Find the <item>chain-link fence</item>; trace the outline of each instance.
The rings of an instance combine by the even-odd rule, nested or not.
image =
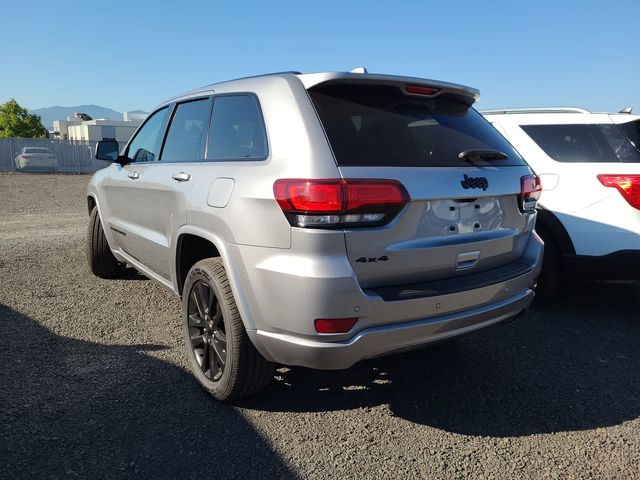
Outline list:
[[[0,138],[0,172],[33,172],[56,173],[91,173],[107,166],[108,162],[97,160],[93,157],[97,141],[84,141],[49,139]],[[120,148],[125,146],[121,143]]]

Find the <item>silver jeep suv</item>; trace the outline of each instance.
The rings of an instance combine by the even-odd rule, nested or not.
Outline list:
[[[541,191],[540,182],[517,152],[471,105],[479,98],[478,90],[439,81],[376,74],[339,72],[308,74],[288,72],[229,81],[201,88],[163,103],[151,114],[120,153],[116,141],[101,141],[95,156],[114,163],[94,175],[88,187],[89,230],[88,259],[93,273],[102,278],[117,277],[128,264],[182,297],[183,331],[190,364],[199,383],[219,400],[235,399],[257,392],[271,380],[274,363],[324,369],[344,369],[364,359],[404,351],[513,318],[530,305],[544,245],[534,231],[536,202]]]

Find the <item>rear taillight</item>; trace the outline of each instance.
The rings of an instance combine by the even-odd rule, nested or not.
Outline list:
[[[534,212],[542,191],[542,186],[540,177],[533,175],[521,176],[521,183],[520,206],[521,212],[528,213]]]
[[[27,154],[23,154],[22,157],[26,159],[31,158],[32,158],[32,155]]]
[[[409,195],[403,185],[395,180],[367,179],[323,179],[319,180],[295,179],[282,179],[276,181],[274,185],[275,198],[292,226],[311,228],[343,228],[384,225],[392,220],[410,199]]]
[[[640,175],[626,175],[602,174],[598,176],[599,181],[605,186],[615,188],[619,191],[627,202],[633,207],[640,210]]]

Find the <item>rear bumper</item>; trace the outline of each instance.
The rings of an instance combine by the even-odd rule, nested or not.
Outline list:
[[[563,262],[564,269],[568,274],[579,277],[585,277],[601,279],[618,280],[640,280],[640,250],[624,250],[601,256],[565,255]]]
[[[433,289],[430,295],[411,298],[386,299],[378,292],[361,288],[346,256],[320,255],[312,248],[313,255],[305,257],[283,250],[268,252],[262,248],[233,245],[230,250],[239,261],[235,270],[240,276],[238,284],[251,285],[252,289],[233,291],[248,334],[256,347],[265,358],[276,363],[323,369],[345,369],[361,360],[401,351],[469,332],[511,318],[527,307],[533,299],[533,288],[540,273],[543,244],[537,234],[532,232],[523,256],[517,261],[530,266],[524,271],[519,271],[508,278],[494,278],[492,282],[476,282],[465,285],[463,290]],[[358,317],[358,321],[351,331],[341,334],[318,334],[314,328],[314,319]],[[464,284],[461,276],[457,283]]]
[[[362,330],[349,340],[331,343],[282,334],[259,331],[255,332],[256,340],[280,363],[291,365],[299,365],[319,369],[345,369],[362,360],[409,350],[486,327],[513,318],[529,306],[534,296],[532,289],[526,289],[516,295],[492,304],[457,313],[403,323],[378,326]]]
[[[16,160],[16,168],[23,170],[36,171],[51,171],[57,168],[58,164],[56,158],[39,158],[35,159],[20,159]]]

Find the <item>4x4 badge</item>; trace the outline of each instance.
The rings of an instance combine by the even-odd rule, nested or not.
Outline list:
[[[384,255],[386,256],[376,257],[361,257],[354,261],[364,263],[370,263],[374,262],[383,261],[385,262],[389,260],[388,256]]]
[[[464,179],[460,182],[462,187],[465,189],[474,188],[481,188],[485,191],[489,185],[486,177],[470,177],[465,174]]]

